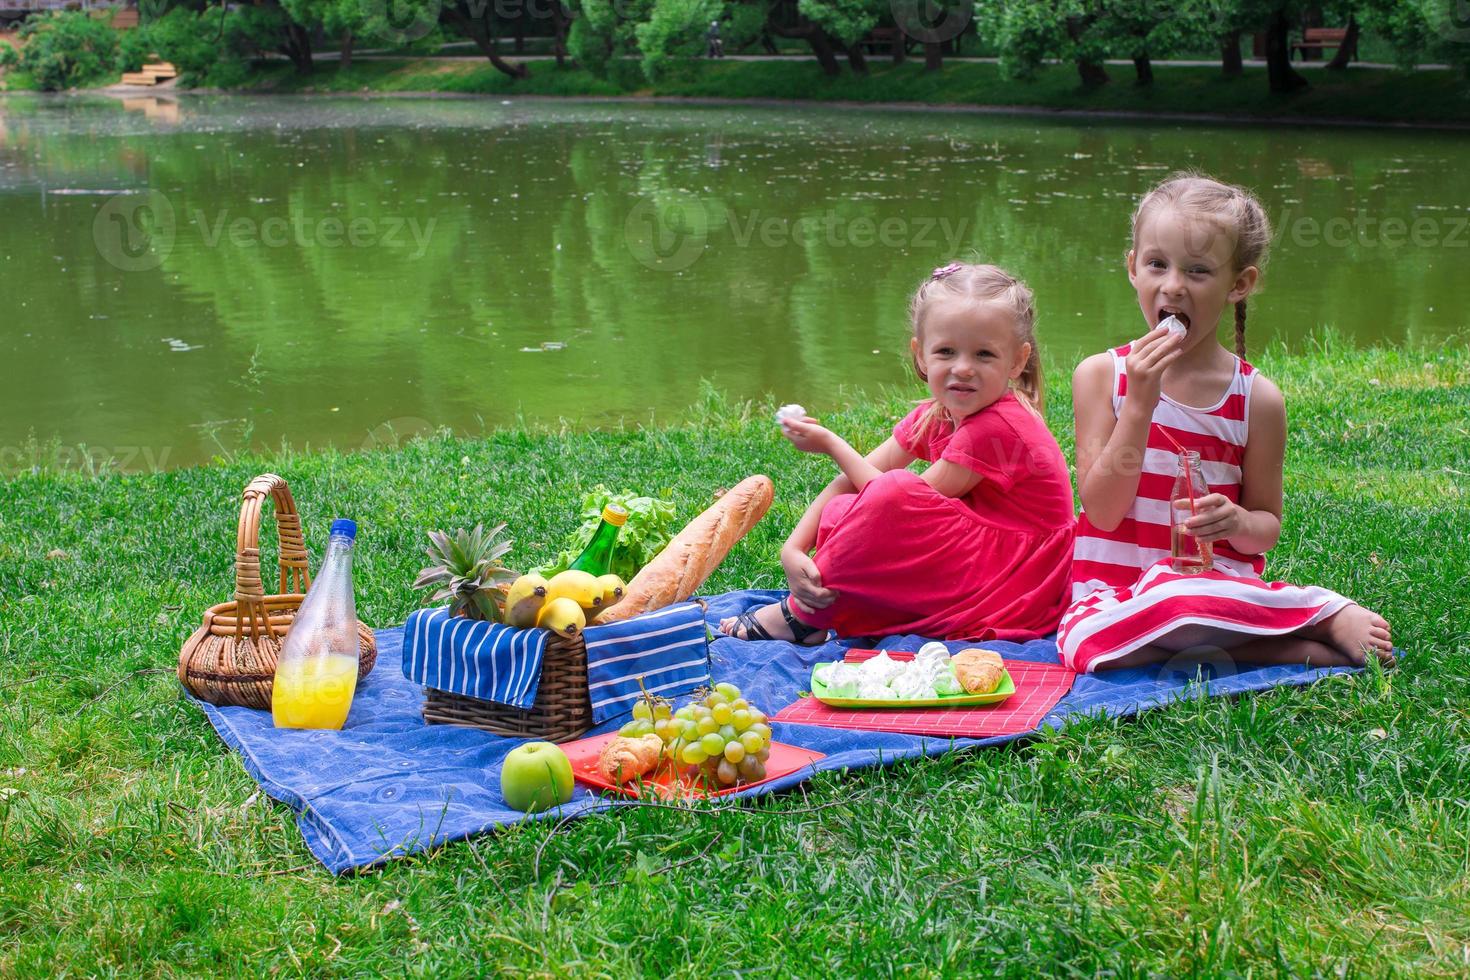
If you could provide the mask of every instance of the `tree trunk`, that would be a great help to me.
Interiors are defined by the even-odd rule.
[[[340,66],[339,71],[345,71],[351,67],[354,42],[354,33],[350,30],[345,30],[342,35],[341,42]]]
[[[1136,86],[1149,86],[1153,84],[1154,78],[1150,59],[1147,52],[1133,57],[1136,74]]]
[[[906,60],[905,35],[901,29],[895,29],[891,42],[891,54],[893,65],[901,64]]]
[[[941,71],[943,66],[943,44],[927,41],[924,45],[925,57],[925,72],[931,72]]]
[[[1221,40],[1222,73],[1227,77],[1236,77],[1243,74],[1243,60],[1240,49],[1241,31],[1233,31],[1223,36]]]
[[[1092,88],[1106,84],[1111,79],[1102,63],[1077,58],[1076,65],[1081,83],[1085,87]]]
[[[1085,88],[1093,88],[1106,84],[1109,80],[1105,65],[1101,62],[1079,57],[1075,61],[1081,83]],[[1096,18],[1095,14],[1086,16],[1070,16],[1066,18],[1066,29],[1069,37],[1074,43],[1079,41]]]
[[[486,18],[482,17],[471,18],[462,7],[462,3],[455,3],[441,7],[441,17],[464,36],[470,39],[495,68],[510,77],[516,79],[529,77],[529,70],[525,65],[505,61],[499,55],[495,46],[495,39],[489,35],[485,26]]]
[[[564,68],[566,56],[567,13],[559,0],[555,0],[551,5],[554,31],[553,50],[558,69]]]
[[[290,58],[298,74],[312,74],[314,67],[312,58],[311,39],[307,30],[298,24],[291,22],[286,28],[286,38],[281,51]]]
[[[1283,9],[1279,8],[1270,23],[1266,38],[1266,53],[1270,91],[1274,93],[1288,93],[1309,86],[1308,81],[1291,66],[1290,59],[1289,25]]]
[[[850,67],[854,74],[867,75],[867,67],[861,40],[856,40],[847,45],[847,55]]]
[[[1333,59],[1325,66],[1327,70],[1345,70],[1357,56],[1357,46],[1360,28],[1354,14],[1350,13],[1344,40],[1337,50]]]
[[[811,24],[792,28],[775,25],[771,27],[772,33],[784,37],[806,40],[810,45],[814,55],[825,75],[835,77],[841,73],[841,68],[836,59],[832,43],[824,31]]]

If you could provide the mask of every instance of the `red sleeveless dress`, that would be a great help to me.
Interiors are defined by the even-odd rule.
[[[1063,663],[1085,673],[1146,645],[1181,651],[1204,645],[1228,648],[1255,637],[1291,634],[1338,611],[1350,601],[1327,589],[1263,581],[1264,555],[1245,555],[1222,541],[1215,542],[1213,571],[1201,574],[1179,574],[1170,569],[1169,496],[1180,464],[1171,436],[1187,450],[1198,451],[1208,490],[1239,502],[1252,388],[1257,375],[1253,367],[1237,357],[1235,374],[1224,396],[1213,406],[1198,409],[1161,396],[1150,426],[1137,495],[1118,528],[1104,532],[1080,515],[1074,544],[1072,602],[1062,620],[1057,638]],[[1131,344],[1110,351],[1114,378],[1112,403],[1115,416],[1120,414],[1127,388],[1125,365]]]

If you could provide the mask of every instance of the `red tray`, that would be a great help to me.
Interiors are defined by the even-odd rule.
[[[713,798],[749,789],[798,771],[825,757],[824,753],[772,741],[766,766],[767,776],[761,780],[711,791],[699,782],[687,782],[676,788],[672,768],[666,764],[640,781],[634,780],[624,784],[615,784],[598,771],[597,766],[603,747],[618,735],[614,732],[566,743],[560,746],[569,758],[575,778],[584,784],[624,795],[636,797],[650,792],[661,799],[690,797]]]

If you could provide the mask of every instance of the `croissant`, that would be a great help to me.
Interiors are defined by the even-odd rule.
[[[969,694],[987,694],[992,692],[999,686],[1004,670],[1003,661],[999,654],[993,651],[974,648],[970,648],[961,651],[952,657],[956,677]]]
[[[658,765],[663,748],[663,741],[657,735],[649,734],[638,738],[616,737],[605,745],[599,758],[598,769],[605,777],[615,783],[627,782],[653,771]]]

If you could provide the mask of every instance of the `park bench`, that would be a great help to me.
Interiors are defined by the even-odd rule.
[[[1292,55],[1301,54],[1305,60],[1309,51],[1325,52],[1327,48],[1337,48],[1342,45],[1348,33],[1346,28],[1314,28],[1310,27],[1304,29],[1303,40],[1292,45]]]
[[[872,54],[884,54],[891,53],[895,42],[901,39],[906,53],[911,52],[916,43],[913,39],[905,35],[896,27],[874,27],[858,43],[865,53]]]

